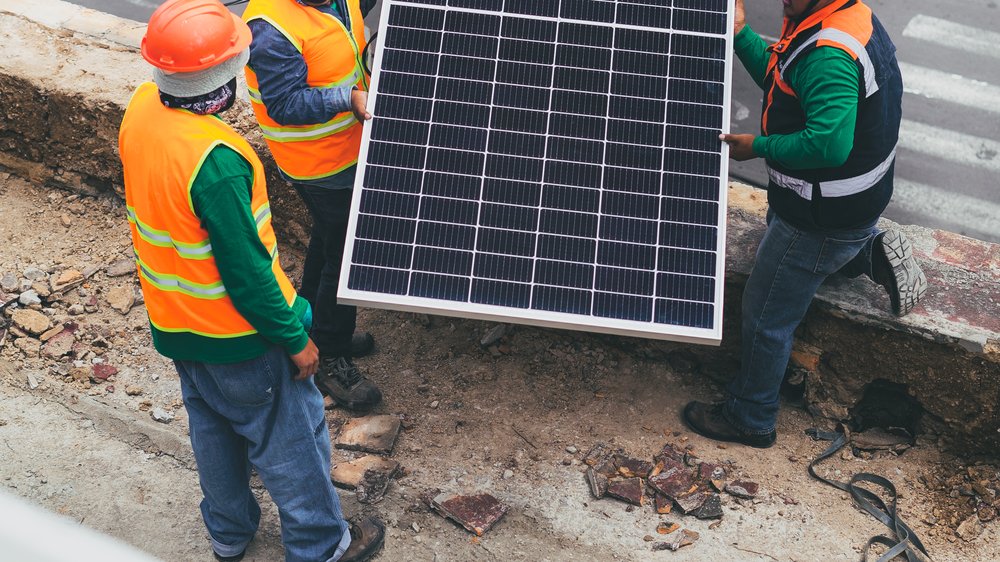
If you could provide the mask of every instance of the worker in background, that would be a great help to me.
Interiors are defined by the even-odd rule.
[[[385,527],[372,517],[349,525],[343,518],[337,494],[330,481],[330,443],[321,396],[312,379],[319,364],[319,352],[307,333],[311,305],[298,296],[280,265],[262,164],[249,144],[217,115],[235,101],[237,76],[247,62],[250,30],[217,0],[168,0],[152,14],[141,48],[143,57],[154,66],[153,81],[140,85],[126,108],[119,136],[128,217],[155,349],[174,361],[178,373],[203,495],[201,509],[216,560],[240,561],[257,530],[261,511],[249,484],[251,469],[255,469],[279,509],[286,561],[363,561],[382,545]]]
[[[745,23],[744,1],[736,0],[735,51],[751,77],[765,90],[761,134],[722,135],[736,161],[764,157],[769,175],[767,227],[742,298],[742,364],[738,376],[727,386],[727,399],[715,404],[691,402],[684,411],[685,422],[696,432],[711,439],[737,442],[760,448],[772,446],[776,439],[775,424],[779,407],[779,392],[791,351],[794,331],[804,316],[820,284],[832,274],[854,277],[865,274],[888,291],[893,312],[903,316],[917,304],[927,287],[926,279],[914,258],[906,236],[897,230],[880,231],[875,224],[892,196],[895,155],[901,116],[902,83],[892,41],[869,7],[858,0],[783,0],[785,18],[780,41],[770,46]]]
[[[317,384],[340,406],[358,413],[367,413],[381,401],[381,391],[359,371],[352,359],[370,353],[375,345],[372,336],[365,332],[355,333],[357,308],[337,303],[338,286],[347,233],[348,219],[364,120],[372,116],[366,111],[368,78],[362,63],[365,41],[363,16],[359,0],[251,0],[243,15],[253,34],[246,74],[252,105],[264,137],[284,178],[293,184],[309,211],[313,225],[299,293],[314,306],[315,314],[311,335],[320,350],[321,361]]]

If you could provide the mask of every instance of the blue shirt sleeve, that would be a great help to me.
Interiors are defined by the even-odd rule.
[[[250,48],[250,57],[248,65],[256,75],[261,98],[271,118],[283,125],[307,125],[323,123],[330,120],[336,115],[351,109],[350,102],[352,87],[314,88],[307,85],[307,66],[301,54],[287,38],[267,21],[256,19],[249,22],[253,38]]]

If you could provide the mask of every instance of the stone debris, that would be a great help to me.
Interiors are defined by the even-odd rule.
[[[621,500],[633,505],[640,506],[644,505],[645,493],[645,487],[644,482],[641,478],[635,477],[622,480],[617,480],[609,481],[607,491],[607,495]]]
[[[964,541],[974,541],[984,530],[982,523],[977,515],[972,515],[963,521],[958,527],[955,534]]]
[[[667,514],[671,513],[673,505],[672,500],[664,496],[659,494],[655,494],[654,501],[657,514]]]
[[[627,478],[648,478],[654,469],[653,463],[644,460],[631,458],[620,455],[615,455],[614,461],[618,471],[621,475]]]
[[[701,520],[714,519],[718,519],[722,518],[723,514],[720,495],[716,494],[710,494],[703,502],[701,506],[694,510],[691,514]]]
[[[41,351],[44,356],[53,359],[57,359],[69,354],[72,350],[75,339],[73,334],[64,330],[60,330],[57,334],[46,341]]]
[[[381,500],[384,496],[392,479],[391,475],[383,471],[371,468],[365,471],[355,490],[356,497],[360,503],[367,504],[374,504]]]
[[[33,281],[37,281],[44,278],[49,277],[47,273],[36,267],[28,267],[22,272],[22,276],[26,279]]]
[[[153,420],[157,422],[168,424],[174,420],[175,416],[173,412],[159,407],[155,407],[150,411],[150,415]]]
[[[19,296],[18,301],[20,305],[28,307],[34,305],[41,305],[41,300],[36,290],[30,289],[23,292]]]
[[[673,522],[668,521],[664,521],[657,524],[656,532],[663,535],[670,534],[680,529],[680,524]]]
[[[143,394],[144,391],[142,387],[135,385],[128,385],[125,389],[125,393],[129,396],[137,396]]]
[[[123,314],[127,314],[131,309],[135,303],[135,293],[131,285],[114,287],[106,293],[106,300],[113,309]]]
[[[116,367],[103,363],[93,364],[92,370],[93,378],[97,381],[105,381],[118,373],[118,369]]]
[[[609,483],[607,476],[598,472],[592,467],[588,467],[586,474],[586,478],[592,494],[596,499],[600,499],[607,495]]]
[[[137,268],[135,259],[123,258],[114,262],[107,267],[105,271],[106,275],[110,277],[119,277],[136,274]]]
[[[56,325],[55,327],[51,328],[40,335],[39,340],[44,343],[61,333],[65,330],[65,325]]]
[[[500,341],[506,333],[508,327],[504,324],[499,324],[495,326],[484,335],[480,341],[480,345],[484,348],[489,348]]]
[[[688,529],[684,529],[679,534],[675,535],[673,540],[669,542],[662,542],[654,543],[652,547],[652,551],[664,551],[662,550],[676,551],[683,547],[693,545],[699,538],[699,534],[696,532]]]
[[[83,283],[85,279],[83,274],[79,271],[74,269],[69,269],[62,272],[51,284],[51,290],[54,292],[63,292],[79,285]]]
[[[743,499],[752,499],[756,497],[759,490],[759,486],[756,482],[742,481],[735,481],[725,486],[725,491],[731,495]]]
[[[351,419],[342,427],[335,446],[340,449],[364,452],[387,456],[391,454],[401,429],[401,423],[398,417],[390,415],[378,415]]]
[[[339,463],[331,469],[331,480],[335,486],[346,489],[355,490],[364,478],[367,471],[373,470],[388,474],[390,479],[396,477],[400,470],[400,465],[397,461],[374,455],[367,455],[348,462]]]
[[[596,443],[585,456],[583,460],[584,463],[592,467],[602,463],[611,455],[607,445],[603,443]]]
[[[481,536],[492,528],[507,512],[509,508],[490,494],[481,493],[472,495],[444,494],[437,495],[431,502],[431,507],[441,515],[456,522],[472,533]]]
[[[27,375],[27,383],[30,390],[35,390],[39,385],[37,378],[33,374],[29,373]]]
[[[19,287],[19,281],[18,277],[11,273],[5,273],[0,279],[0,288],[7,292],[12,292],[16,291]]]
[[[43,314],[35,310],[19,309],[14,311],[11,318],[15,326],[32,335],[39,335],[47,331],[51,326],[50,320]]]

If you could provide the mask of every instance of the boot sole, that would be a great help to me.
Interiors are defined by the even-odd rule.
[[[885,232],[882,238],[882,249],[891,269],[894,280],[894,287],[887,287],[889,294],[893,312],[898,316],[906,315],[916,306],[928,288],[928,283],[926,277],[912,253],[912,244],[902,232],[891,230]]]

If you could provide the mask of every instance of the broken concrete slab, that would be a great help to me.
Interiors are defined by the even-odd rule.
[[[334,485],[341,488],[352,490],[356,489],[365,476],[366,471],[375,470],[387,474],[392,478],[398,474],[401,465],[396,461],[375,455],[367,455],[348,462],[337,463],[331,470],[331,479]]]
[[[106,295],[106,300],[111,307],[122,314],[127,314],[131,309],[135,302],[135,292],[131,285],[114,287]]]
[[[617,454],[614,457],[614,462],[617,468],[618,473],[627,478],[648,478],[654,469],[653,463],[645,460],[632,458]]]
[[[13,313],[11,318],[15,326],[32,335],[39,335],[48,330],[51,326],[51,322],[48,317],[38,311],[27,309],[16,309]]]
[[[51,280],[51,291],[56,293],[65,291],[78,285],[82,284],[85,279],[84,275],[80,271],[73,269],[67,269],[60,274],[57,278]]]
[[[672,466],[653,477],[649,479],[649,485],[657,492],[669,498],[674,499],[690,495],[698,489],[698,485],[690,471],[684,467]]]
[[[42,348],[42,354],[49,358],[56,359],[64,356],[71,352],[75,339],[72,333],[65,331],[61,331],[45,342]]]
[[[707,502],[710,496],[715,494],[710,494],[701,490],[698,490],[688,495],[680,497],[673,497],[674,501],[685,515],[694,515]]]
[[[714,519],[720,519],[723,515],[720,495],[716,494],[710,494],[698,508],[691,512],[692,515],[701,520]]]
[[[342,427],[335,446],[340,449],[365,452],[387,456],[391,454],[401,429],[401,423],[398,417],[390,415],[377,415],[351,419]]]
[[[735,481],[725,486],[726,492],[736,497],[744,499],[752,499],[756,497],[759,490],[759,486],[757,483],[748,481]]]
[[[607,495],[609,484],[607,476],[597,471],[592,467],[588,467],[585,475],[592,494],[596,499],[600,499]]]
[[[642,478],[630,478],[622,480],[613,480],[608,483],[607,495],[621,500],[633,505],[640,506],[644,505],[645,491],[645,487]]]
[[[509,508],[490,494],[481,493],[472,495],[446,494],[440,494],[432,500],[431,507],[441,515],[456,522],[477,536],[481,536],[495,525],[507,512]]]

